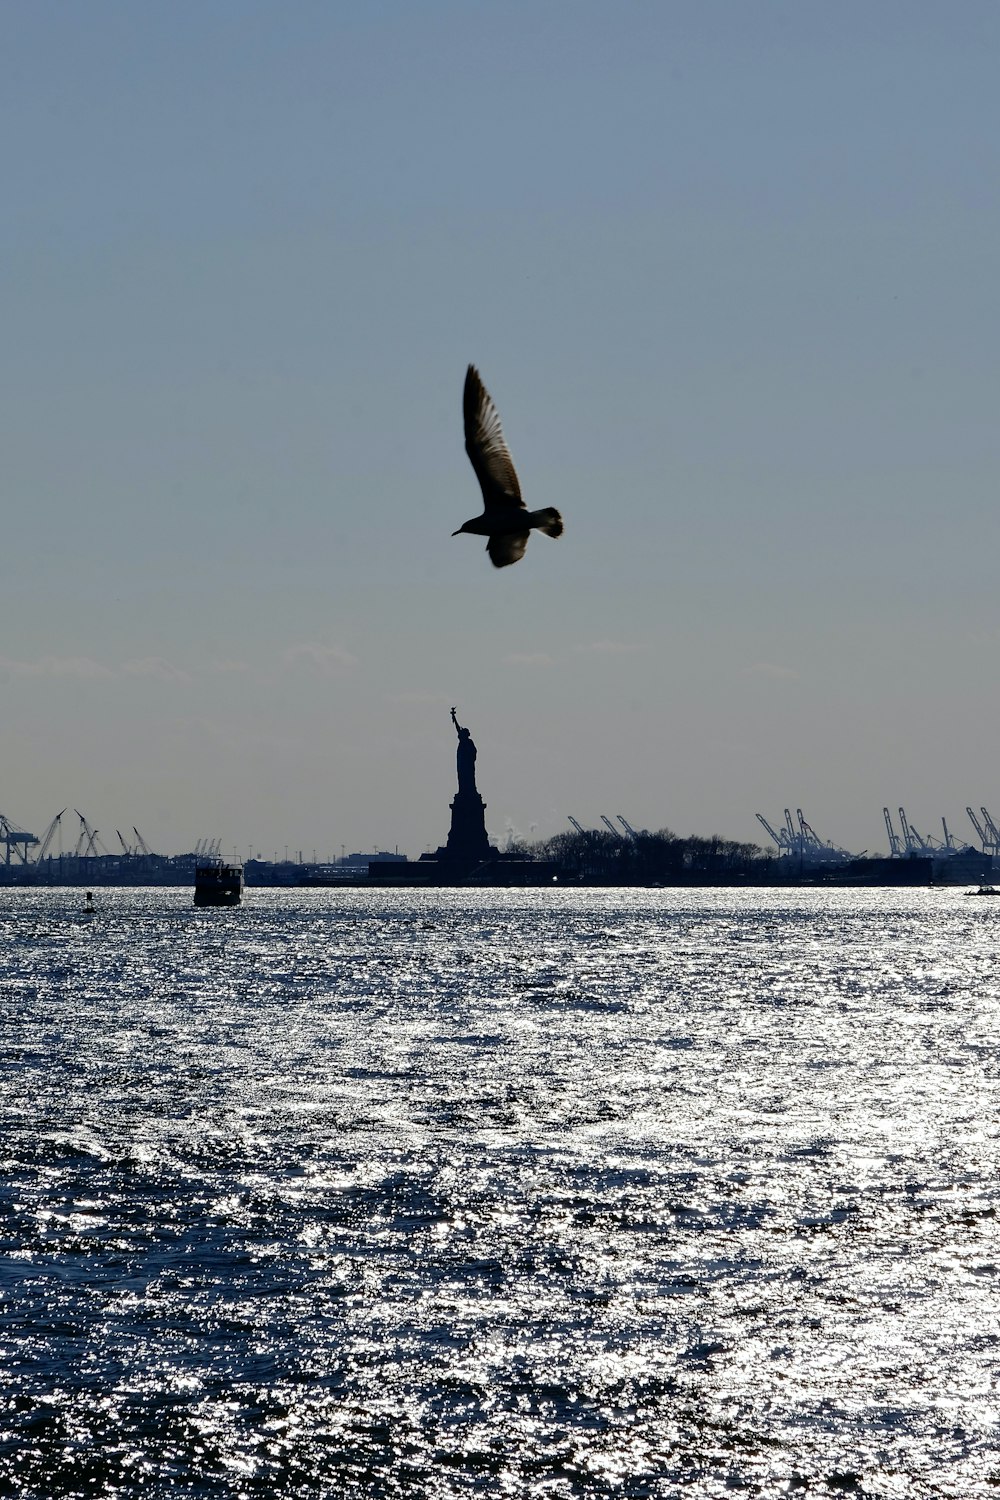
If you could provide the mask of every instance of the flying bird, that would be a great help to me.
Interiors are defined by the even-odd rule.
[[[524,555],[531,529],[539,529],[552,538],[560,537],[564,528],[560,512],[551,507],[529,512],[524,505],[514,464],[503,434],[498,412],[475,367],[468,365],[463,400],[465,447],[483,494],[483,514],[467,521],[453,534],[470,533],[487,537],[487,551],[495,567],[503,567],[518,561]]]

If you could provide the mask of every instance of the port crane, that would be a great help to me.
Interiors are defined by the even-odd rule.
[[[901,858],[904,852],[902,842],[893,825],[891,815],[888,807],[884,807],[883,812],[890,848],[890,857]]]
[[[904,808],[900,806],[898,810],[900,825],[907,855],[930,855],[933,851],[932,846],[911,826],[906,816]]]
[[[1000,831],[985,806],[980,808],[986,829],[992,842],[992,854],[1000,854]]]
[[[779,851],[783,853],[788,852],[787,845],[787,832],[783,829],[780,833],[776,831],[762,814],[758,812],[754,814],[776,845]]]
[[[12,853],[24,864],[28,863],[27,852],[29,846],[37,845],[39,841],[36,836],[28,832],[0,812],[0,840],[5,846],[5,864],[10,865]]]
[[[942,851],[949,853],[955,852],[955,842],[947,827],[946,820],[942,817],[943,841],[928,834],[921,834],[908,819],[904,808],[899,807],[899,817],[903,838],[901,848],[898,842],[892,848],[892,855],[906,854],[911,856],[932,857],[939,856]],[[888,819],[888,811],[884,809],[884,813]]]
[[[601,814],[600,819],[606,830],[620,841],[623,835],[621,831],[607,815]],[[632,840],[637,840],[639,836],[636,831],[622,815],[616,815],[617,822],[621,824],[627,836]],[[568,821],[579,835],[583,835],[587,832],[575,817],[568,815]]]
[[[785,808],[785,825],[791,850],[801,857],[821,851],[825,846],[806,821],[801,808],[796,809],[797,824],[793,823],[790,810]]]
[[[992,854],[999,852],[994,842],[981,823],[971,806],[967,806],[966,811],[980,841],[982,852]]]
[[[781,856],[790,856],[809,861],[840,861],[848,857],[846,852],[831,842],[821,839],[805,817],[801,808],[796,809],[795,821],[789,808],[784,808],[784,825],[777,831],[761,813],[756,814],[757,819],[776,845]]]
[[[789,852],[801,854],[802,850],[796,839],[796,833],[789,808],[784,808],[785,826],[784,824]]]
[[[804,848],[808,848],[814,851],[820,851],[827,849],[837,852],[834,845],[828,841],[822,841],[811,826],[805,819],[801,808],[797,808],[796,813],[800,835]]]
[[[57,828],[61,828],[61,820],[67,809],[65,807],[53,818],[44,835],[34,862],[39,863],[45,859],[50,845]],[[60,843],[60,854],[61,852],[61,841]]]
[[[76,857],[99,857],[99,855],[107,855],[108,851],[99,838],[97,829],[91,827],[86,818],[76,808],[74,810],[80,822],[80,830],[75,851]]]
[[[909,825],[903,808],[899,807],[898,812],[900,828],[906,855],[911,855],[918,852],[917,842]]]
[[[777,832],[760,812],[755,815],[783,855],[798,855],[803,853],[806,846],[810,841],[811,831],[807,835],[801,828],[797,830],[793,822],[790,810],[784,808],[785,823]],[[802,818],[801,809],[798,816]]]

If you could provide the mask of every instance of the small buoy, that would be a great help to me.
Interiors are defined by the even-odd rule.
[[[86,899],[85,912],[90,913],[95,912],[93,893],[90,891],[86,891]]]

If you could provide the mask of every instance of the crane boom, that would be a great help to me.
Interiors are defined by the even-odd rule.
[[[86,819],[79,811],[78,809],[74,809],[80,823],[80,828],[77,841],[74,852],[76,857],[82,856],[90,833],[90,829]]]
[[[992,852],[995,854],[1000,853],[1000,831],[988,811],[985,807],[981,807],[981,811],[983,818],[985,827],[993,845]]]
[[[982,847],[983,853],[987,852],[987,847],[989,840],[988,836],[971,806],[967,806],[966,811],[973,825]]]
[[[108,851],[100,841],[98,837],[98,830],[91,827],[87,820],[78,810],[74,809],[81,825],[75,853],[79,857],[98,857],[98,851],[106,855]]]
[[[36,858],[36,863],[40,863],[45,857],[52,839],[56,830],[61,824],[62,815],[68,810],[64,808],[53,819],[45,833]]]
[[[762,813],[755,813],[756,817],[780,851],[785,848],[785,840],[784,833],[781,834],[777,833],[767,820]]]
[[[904,810],[900,808],[900,819],[907,845],[907,853],[914,853],[924,856],[932,856],[935,852],[936,845],[934,840],[928,836],[923,835],[910,823],[906,819]]]
[[[905,811],[901,806],[898,811],[901,832],[904,844],[906,854],[908,855],[914,852],[912,834],[906,819]]]
[[[905,844],[905,851],[907,855],[918,854],[925,851],[919,836],[908,822],[904,809],[901,806],[898,810],[899,814],[900,826]]]
[[[890,845],[890,857],[901,857],[903,852],[901,841],[893,826],[890,812],[887,806],[883,810],[885,823]]]
[[[831,847],[821,839],[803,816],[802,808],[796,810],[800,833],[804,847],[809,847],[815,850],[820,850]]]

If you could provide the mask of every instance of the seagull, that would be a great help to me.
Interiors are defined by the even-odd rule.
[[[531,529],[539,529],[552,538],[560,537],[564,528],[560,512],[552,507],[528,512],[522,499],[514,464],[503,434],[498,412],[475,367],[470,364],[466,376],[463,400],[465,447],[483,493],[483,514],[465,522],[453,535],[469,533],[488,537],[487,550],[494,566],[499,568],[515,563],[524,555]]]

